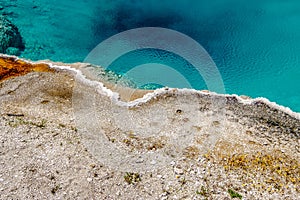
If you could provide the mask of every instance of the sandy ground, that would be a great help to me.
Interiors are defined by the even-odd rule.
[[[300,192],[300,143],[300,119],[261,101],[256,101],[246,104],[237,96],[219,96],[203,92],[172,90],[160,91],[146,102],[126,107],[116,100],[108,97],[105,90],[101,90],[95,82],[93,86],[68,70],[58,70],[54,72],[33,72],[0,82],[0,199],[229,199],[233,197],[247,199],[298,199]],[[121,99],[135,99],[145,94],[127,89],[122,91],[129,96]],[[110,88],[117,89],[114,85],[105,84]]]

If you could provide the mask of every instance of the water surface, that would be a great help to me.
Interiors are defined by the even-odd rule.
[[[51,1],[17,0],[12,1],[0,0],[0,5],[4,7],[0,12],[10,18],[18,27],[25,41],[26,48],[21,57],[34,60],[49,59],[56,61],[73,62],[83,61],[90,51],[99,43],[110,36],[129,29],[148,26],[163,27],[179,31],[197,40],[211,55],[221,73],[227,93],[244,94],[253,97],[265,97],[282,105],[287,106],[300,113],[300,67],[299,63],[300,49],[300,1],[296,0],[283,1],[279,0],[217,0],[213,1],[203,0],[185,0],[167,1],[149,0],[145,1],[129,0],[117,0],[113,1],[103,0],[55,0]],[[132,60],[129,55],[128,59],[123,59],[113,70],[121,73],[125,65],[130,65]],[[202,80],[194,80],[198,83],[192,83],[196,89],[207,89]],[[182,69],[186,67],[188,75],[188,65],[182,65]],[[149,58],[145,58],[146,63]]]

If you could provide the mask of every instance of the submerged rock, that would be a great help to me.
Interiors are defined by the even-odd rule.
[[[3,16],[0,16],[0,53],[4,53],[18,55],[20,54],[20,51],[24,50],[24,46],[21,35],[20,34],[17,27],[10,21]]]
[[[21,52],[19,51],[21,50],[15,47],[8,47],[6,50],[6,54],[11,55],[20,55]]]

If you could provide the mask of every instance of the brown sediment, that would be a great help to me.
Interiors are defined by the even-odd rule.
[[[120,98],[120,100],[127,102],[136,100],[137,99],[141,98],[145,95],[149,93],[153,92],[153,90],[143,90],[126,87],[119,86],[108,82],[102,81],[105,87],[106,87],[114,92],[116,92],[119,94]]]
[[[0,81],[1,81],[15,77],[24,75],[31,72],[54,72],[55,70],[51,68],[46,64],[38,63],[40,64],[32,64],[16,58],[12,57],[0,57]]]

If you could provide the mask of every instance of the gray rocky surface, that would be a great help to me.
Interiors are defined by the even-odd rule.
[[[100,95],[93,87],[76,80],[75,74],[64,69],[54,73],[33,73],[0,82],[0,199],[231,199],[228,189],[238,192],[245,199],[298,199],[300,194],[299,175],[300,144],[299,131],[300,124],[298,119],[261,101],[257,101],[247,104],[240,102],[236,96],[218,97],[213,102],[222,102],[222,114],[211,105],[211,94],[173,90],[162,92],[145,103],[141,103],[127,110],[117,106],[106,96]],[[218,129],[223,131],[215,144],[207,151],[188,148],[165,165],[152,171],[140,170],[125,171],[113,166],[98,158],[99,154],[95,153],[86,144],[87,138],[77,118],[80,107],[73,106],[87,95],[93,95],[97,109],[103,113],[104,118],[90,118],[89,121],[101,120],[105,136],[110,139],[110,144],[130,152],[142,153],[146,151],[159,152],[154,148],[166,148],[155,143],[156,147],[147,148],[154,141],[146,138],[138,139],[140,129],[146,135],[158,125],[155,116],[149,117],[151,110],[159,109],[166,113],[167,127],[175,135],[190,128],[191,133],[202,133],[198,136],[205,136],[211,134],[209,131]],[[144,130],[132,124],[130,133],[128,126],[122,126],[118,118],[109,117],[112,108],[115,112],[133,113],[140,117],[139,123],[144,126]],[[210,117],[211,115],[222,116],[219,121]],[[129,123],[129,119],[122,119]],[[77,99],[74,103],[74,94]],[[142,120],[145,115],[148,119]],[[152,128],[147,126],[152,123]]]

